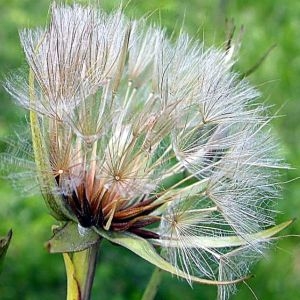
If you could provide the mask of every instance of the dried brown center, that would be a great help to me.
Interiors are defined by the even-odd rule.
[[[116,231],[129,231],[145,238],[157,238],[160,237],[146,226],[159,222],[160,218],[156,216],[150,215],[153,211],[159,207],[160,205],[154,203],[155,197],[147,199],[143,199],[137,202],[133,202],[127,199],[124,199],[113,185],[109,188],[105,187],[103,180],[89,177],[88,173],[70,192],[61,194],[66,204],[73,212],[76,216],[81,226],[86,227],[94,226],[98,228],[104,228],[105,230]],[[59,185],[60,178],[58,173],[56,180]],[[115,176],[116,181],[120,180],[120,176]]]

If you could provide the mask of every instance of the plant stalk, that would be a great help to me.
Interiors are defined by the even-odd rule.
[[[67,300],[89,300],[91,295],[92,286],[94,278],[100,241],[99,241],[87,249],[79,252],[69,253],[63,253],[63,256],[65,264],[67,277]]]
[[[162,270],[158,268],[155,268],[154,272],[153,272],[151,277],[145,290],[141,300],[153,300],[157,292],[157,291],[162,279]]]

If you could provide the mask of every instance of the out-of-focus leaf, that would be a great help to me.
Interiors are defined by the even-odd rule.
[[[47,249],[50,253],[56,253],[75,252],[82,251],[90,247],[99,241],[100,237],[95,231],[89,229],[85,229],[81,233],[77,223],[71,222],[65,223],[65,225],[54,230],[54,235],[45,245]]]
[[[3,267],[3,263],[5,256],[6,253],[10,243],[12,235],[12,231],[11,229],[5,237],[0,237],[0,274],[1,272]]]

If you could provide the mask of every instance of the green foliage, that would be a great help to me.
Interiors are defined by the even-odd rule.
[[[5,256],[12,236],[12,232],[11,229],[5,237],[0,237],[0,273],[2,272],[4,261]]]
[[[149,1],[131,0],[126,9],[126,14],[130,16],[147,16],[150,22],[162,23],[171,35],[175,23],[175,33],[182,27],[193,36],[203,39],[208,46],[213,43],[223,47],[225,39],[225,17],[233,18],[237,28],[244,24],[245,30],[237,68],[240,73],[250,68],[272,44],[277,45],[257,71],[248,79],[258,86],[268,104],[273,105],[271,111],[281,116],[273,121],[288,162],[294,169],[283,175],[287,181],[299,176],[300,156],[300,127],[299,123],[300,107],[299,103],[300,87],[298,80],[300,72],[300,41],[299,37],[300,19],[300,2],[296,0],[287,0],[278,4],[271,0],[254,1],[202,0],[155,0]],[[58,255],[48,254],[42,245],[50,236],[53,219],[47,215],[42,199],[38,197],[20,198],[22,191],[13,192],[5,181],[0,181],[0,232],[4,232],[9,228],[13,228],[14,234],[5,262],[5,276],[0,276],[0,296],[2,300],[20,299],[20,292],[23,299],[40,299],[51,300],[64,298],[66,282],[62,257]],[[96,273],[92,299],[132,300],[140,299],[152,271],[152,267],[133,254],[105,241],[100,250],[100,266]],[[268,257],[254,268],[255,278],[247,282],[255,292],[259,299],[300,299],[299,281],[300,277],[300,238],[288,237],[281,240],[269,253]],[[44,24],[48,14],[49,1],[11,0],[0,0],[0,79],[23,64],[24,60],[16,29]],[[193,290],[185,282],[164,274],[162,284],[158,292],[157,299],[215,299],[215,288],[195,284]],[[24,118],[24,112],[17,108],[1,87],[0,94],[0,138],[12,134],[16,127]],[[298,216],[300,209],[300,182],[296,180],[284,185],[283,199],[277,208],[284,213],[279,217],[279,222]],[[254,299],[247,285],[240,284],[238,293],[232,299]],[[108,10],[118,6],[121,1],[115,0],[101,0],[102,5]],[[300,230],[300,221],[295,221],[285,234],[298,234]],[[0,141],[0,150],[4,149],[4,143]]]

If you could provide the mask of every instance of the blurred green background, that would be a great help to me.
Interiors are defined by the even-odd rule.
[[[244,25],[245,31],[237,68],[238,72],[243,72],[253,65],[268,48],[275,43],[277,45],[260,68],[248,79],[262,91],[262,100],[273,106],[270,111],[278,112],[282,117],[276,119],[273,123],[287,161],[295,169],[283,172],[283,181],[291,181],[284,185],[283,198],[278,205],[280,212],[278,222],[296,217],[296,221],[282,235],[295,235],[300,233],[300,180],[292,180],[300,175],[300,83],[300,0],[277,1],[271,0],[251,1],[209,0],[132,0],[125,11],[128,15],[137,17],[149,16],[149,22],[162,23],[171,33],[175,25],[177,31],[182,24],[191,35],[204,40],[207,46],[213,45],[222,46],[225,40],[225,18],[232,18],[238,27]],[[40,197],[21,198],[6,181],[0,180],[0,236],[6,235],[8,229],[13,228],[14,236],[5,261],[4,272],[0,276],[0,300],[23,299],[33,300],[37,299],[52,300],[65,298],[65,277],[62,256],[48,254],[42,245],[51,235],[51,226],[55,221],[48,215]],[[283,300],[288,299],[300,299],[300,239],[296,237],[287,237],[280,240],[253,269],[255,277],[247,282],[259,299]],[[105,243],[100,254],[100,266],[97,270],[92,299],[110,299],[115,300],[130,299],[139,299],[151,273],[152,267],[124,249]],[[32,1],[28,0],[0,0],[0,80],[4,80],[6,75],[25,64],[18,37],[18,29],[45,24],[48,16],[49,0]],[[195,285],[192,289],[184,282],[165,274],[156,299],[215,299],[215,287]],[[0,91],[0,139],[13,133],[20,124],[24,124],[25,112],[15,106],[1,86]],[[238,292],[232,299],[255,299],[250,289],[244,284],[240,284]],[[118,5],[118,0],[102,0],[100,5],[109,10]],[[4,142],[0,142],[0,150],[4,151]]]

